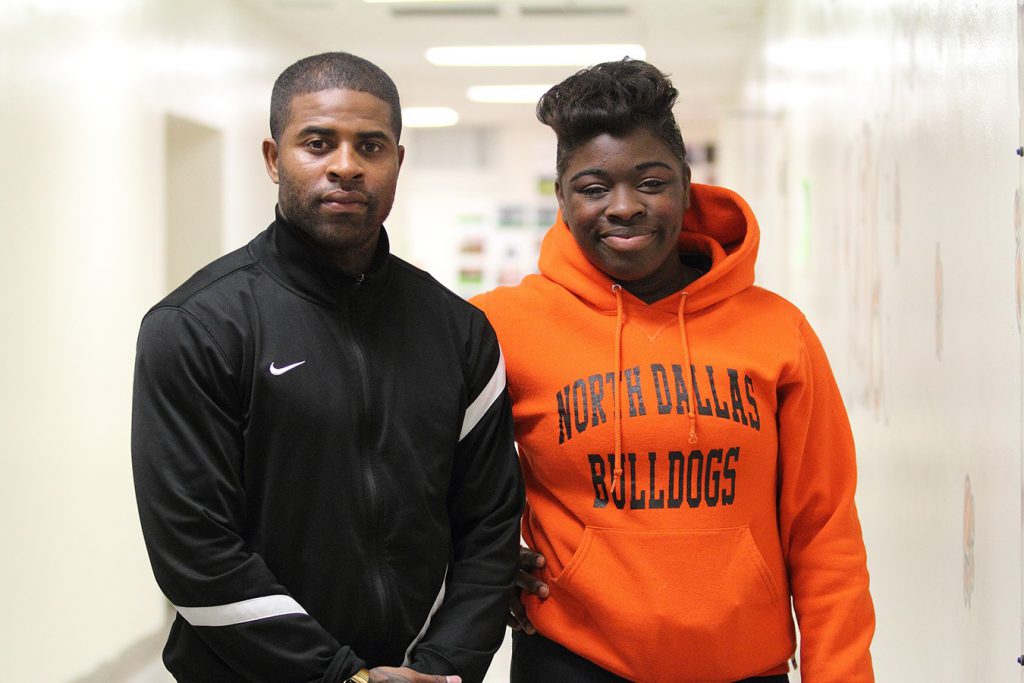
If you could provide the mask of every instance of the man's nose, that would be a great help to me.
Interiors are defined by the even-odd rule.
[[[327,171],[329,176],[345,181],[355,180],[361,178],[363,174],[362,160],[353,145],[345,143],[338,146],[331,154]]]

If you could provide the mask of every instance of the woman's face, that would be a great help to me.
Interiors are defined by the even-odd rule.
[[[666,294],[677,289],[672,287],[682,275],[682,267],[677,254],[676,245],[684,211],[688,206],[688,182],[680,163],[660,139],[647,130],[639,129],[620,137],[604,134],[594,137],[568,155],[563,173],[556,184],[556,193],[563,217],[579,246],[592,264],[634,293],[668,289]]]

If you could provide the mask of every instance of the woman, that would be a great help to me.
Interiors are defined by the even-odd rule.
[[[683,141],[671,111],[677,93],[663,73],[643,61],[627,60],[587,68],[550,89],[538,103],[538,118],[557,133],[557,197],[561,213],[540,248],[540,273],[475,298],[496,329],[504,352],[528,500],[522,536],[539,558],[535,585],[525,582],[523,624],[536,635],[515,632],[512,681],[784,682],[796,644],[790,599],[800,625],[803,683],[873,681],[869,650],[874,624],[862,538],[854,502],[855,456],[848,420],[825,354],[803,315],[784,299],[753,285],[759,228],[747,204],[730,190],[691,184]]]

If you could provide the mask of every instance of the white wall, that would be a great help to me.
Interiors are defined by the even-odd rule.
[[[275,34],[230,2],[114,0],[82,2],[5,0],[0,11],[0,121],[4,135],[0,182],[4,266],[0,271],[0,288],[5,294],[2,354],[7,366],[0,387],[3,476],[0,480],[0,547],[5,549],[0,578],[5,590],[0,619],[0,679],[6,681],[61,682],[87,673],[164,624],[165,605],[153,581],[140,534],[132,489],[129,456],[130,401],[135,340],[141,316],[164,292],[164,126],[168,113],[218,130],[222,136],[224,236],[220,251],[241,244],[270,220],[275,193],[262,168],[258,145],[264,134],[270,81],[284,62]]]
[[[860,482],[859,498],[879,625],[873,650],[879,681],[1021,681],[1021,465],[1021,334],[1018,314],[1020,225],[1013,209],[1019,182],[1018,32],[1014,3],[1005,0],[892,2],[780,0],[767,5],[764,47],[744,78],[744,100],[723,129],[721,179],[746,195],[761,218],[765,237],[759,279],[800,304],[823,338],[847,400],[859,446]]]

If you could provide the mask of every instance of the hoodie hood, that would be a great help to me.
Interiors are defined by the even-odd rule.
[[[759,230],[751,209],[739,195],[729,189],[694,183],[691,187],[690,205],[684,214],[678,242],[678,252],[689,254],[702,254],[711,260],[710,271],[686,287],[685,312],[701,310],[751,286],[754,281],[754,268],[759,241]],[[543,240],[539,262],[540,271],[548,278],[564,287],[597,309],[610,313],[616,312],[616,295],[611,278],[588,261],[559,212],[556,221]]]

